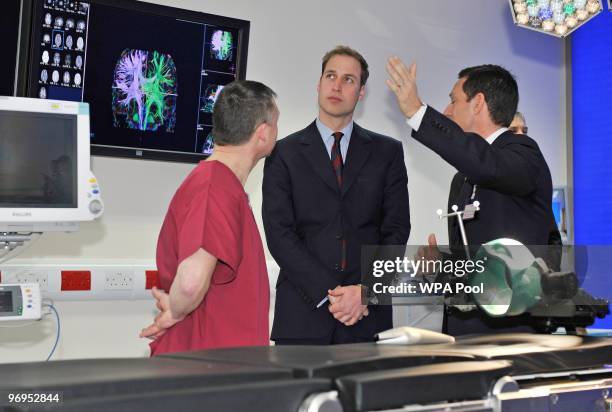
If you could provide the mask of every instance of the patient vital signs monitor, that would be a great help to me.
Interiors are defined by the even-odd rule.
[[[0,322],[6,321],[35,320],[41,319],[41,296],[38,282],[31,284],[0,284]]]
[[[61,231],[62,223],[92,220],[102,215],[103,207],[99,186],[90,169],[89,107],[87,103],[10,97],[0,97],[0,232],[49,231],[55,224]],[[46,223],[51,225],[39,229],[35,227]]]

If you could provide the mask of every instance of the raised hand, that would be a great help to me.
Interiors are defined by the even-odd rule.
[[[386,80],[387,86],[393,91],[396,96],[398,103],[400,109],[406,117],[411,118],[419,109],[423,104],[418,95],[416,80],[416,64],[412,63],[409,68],[397,57],[392,57],[388,59],[386,68],[390,78]]]

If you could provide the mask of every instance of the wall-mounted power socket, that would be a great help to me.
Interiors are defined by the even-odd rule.
[[[134,272],[131,270],[110,269],[105,271],[105,279],[104,290],[134,290]]]
[[[24,269],[26,270],[22,270],[13,272],[3,273],[2,281],[5,283],[17,283],[21,284],[32,283],[38,283],[41,291],[42,292],[46,291],[48,287],[48,270]]]

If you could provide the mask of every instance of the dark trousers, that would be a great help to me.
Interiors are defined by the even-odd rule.
[[[311,339],[304,339],[300,338],[294,339],[275,339],[275,346],[286,345],[324,345],[347,344],[352,343],[375,342],[375,337],[361,337],[353,336],[350,326],[346,326],[338,322],[333,331],[329,336]]]

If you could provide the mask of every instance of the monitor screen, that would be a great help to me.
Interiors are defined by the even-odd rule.
[[[7,312],[13,312],[13,305],[12,292],[10,291],[0,291],[0,313]]]
[[[221,89],[232,80],[245,78],[249,22],[135,1],[98,0],[94,1],[37,0],[34,10],[28,94],[32,97],[86,102],[90,104],[92,154],[197,162],[212,153],[214,142],[212,134],[212,108]]]
[[[16,111],[0,110],[0,208],[56,208],[77,207],[77,182],[76,178],[77,144],[77,117],[63,114],[31,113]]]
[[[66,227],[74,228],[73,222],[92,220],[102,215],[103,207],[100,188],[90,169],[90,128],[89,107],[88,103],[43,99],[0,96],[0,232],[23,232],[61,230]]]

